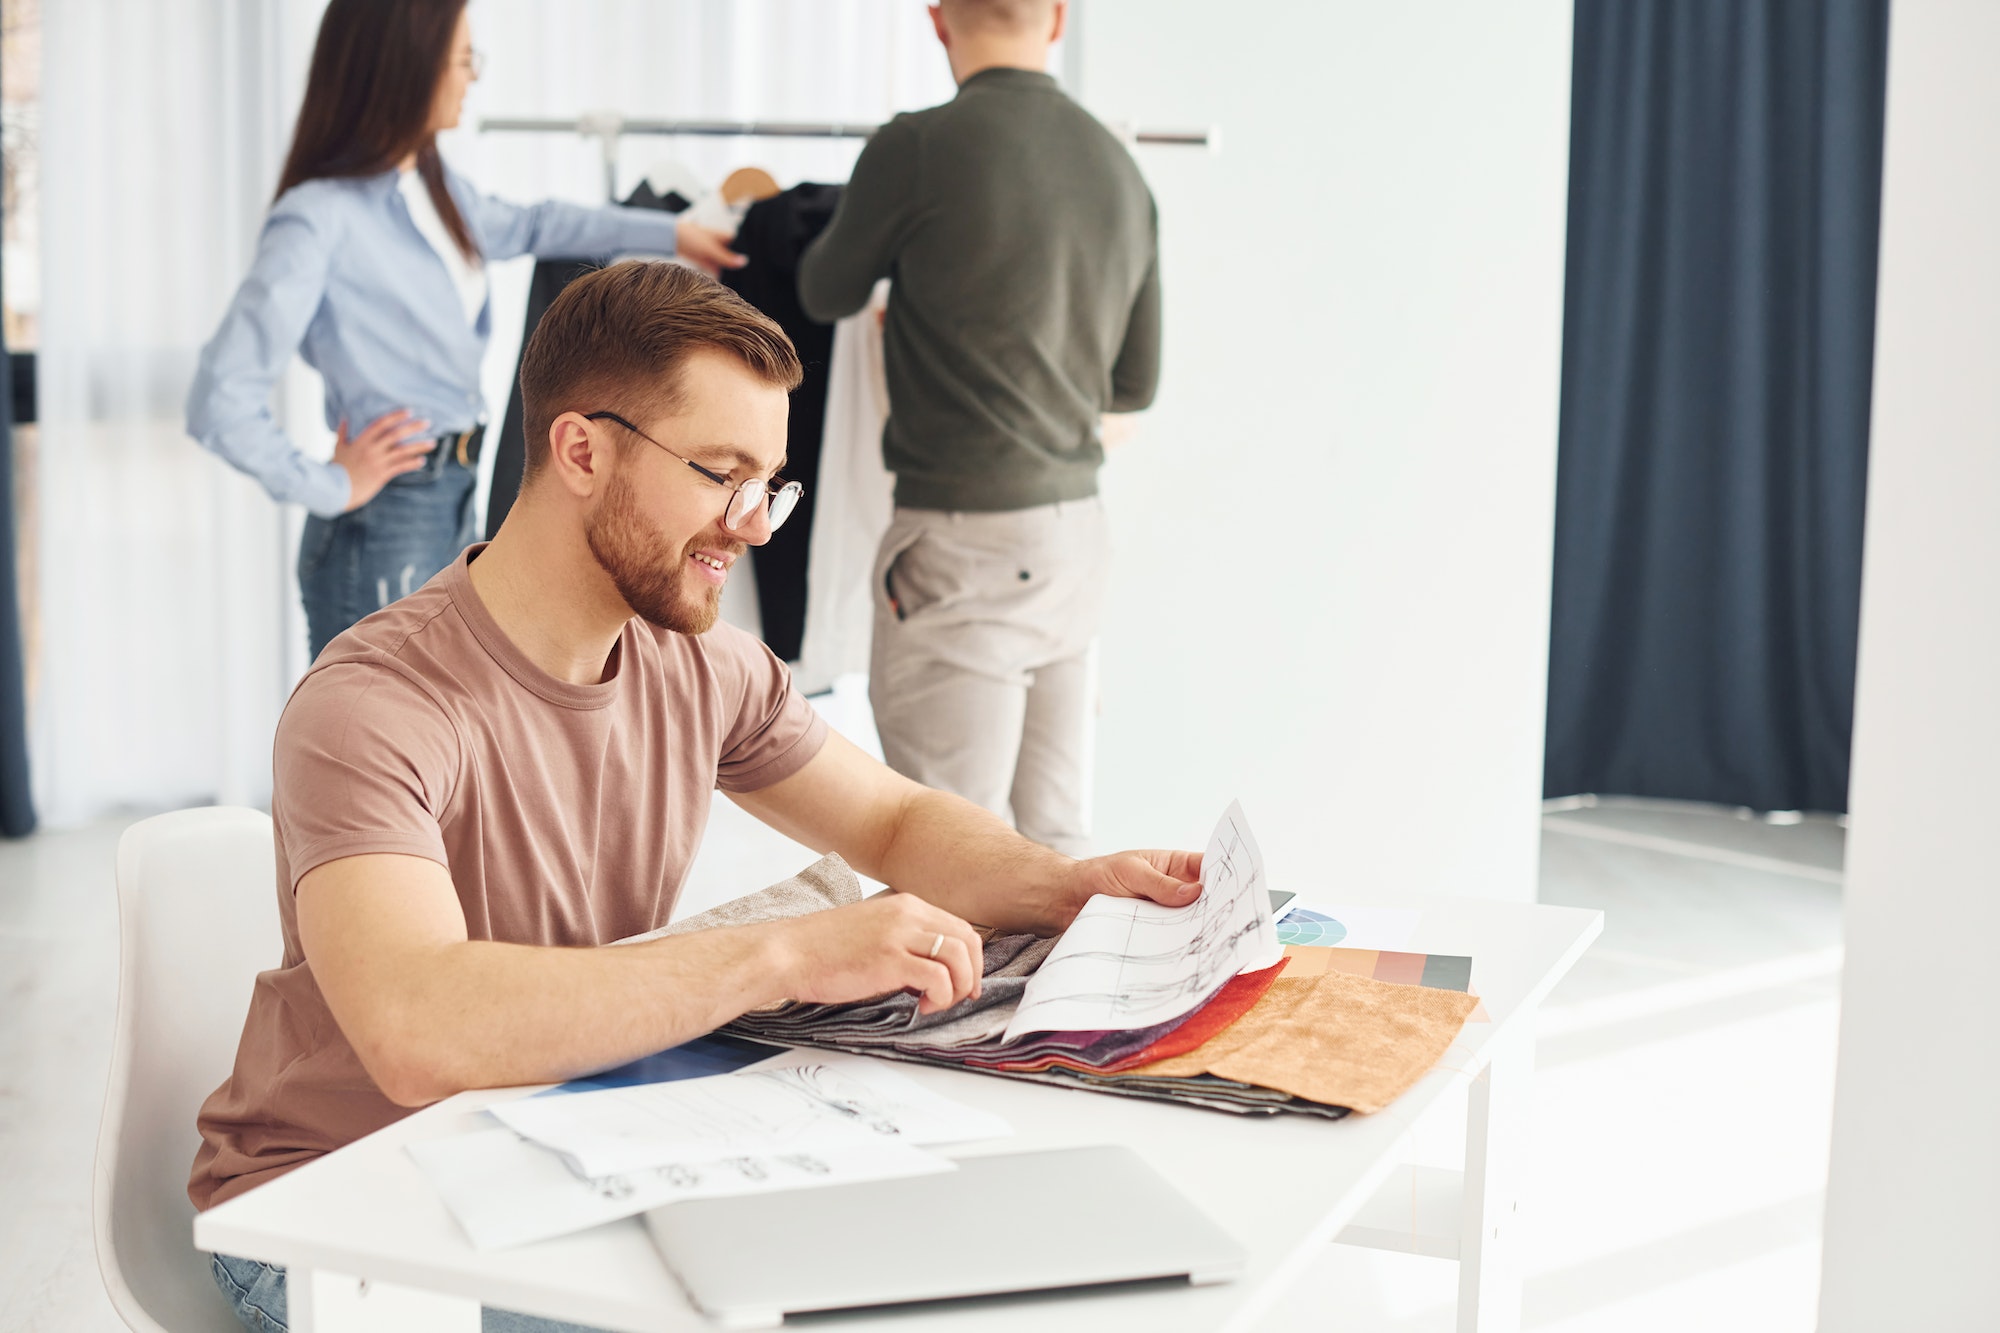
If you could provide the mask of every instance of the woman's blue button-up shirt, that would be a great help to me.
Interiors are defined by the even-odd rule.
[[[188,430],[202,445],[258,480],[276,500],[301,502],[313,513],[330,517],[346,509],[350,486],[344,469],[305,457],[282,432],[271,409],[272,390],[295,351],[324,379],[327,424],[357,433],[384,413],[405,407],[442,435],[468,429],[484,416],[479,374],[491,327],[491,301],[468,323],[452,275],[410,216],[394,170],[366,178],[310,180],[279,198],[263,227],[254,264],[200,358],[188,404]],[[604,258],[631,252],[673,254],[676,218],[668,213],[617,207],[590,208],[553,201],[523,207],[481,194],[450,172],[447,186],[487,262],[517,257]]]

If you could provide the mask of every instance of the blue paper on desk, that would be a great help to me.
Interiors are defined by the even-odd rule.
[[[711,1034],[599,1073],[566,1082],[535,1095],[549,1096],[677,1081],[733,1072],[782,1053],[785,1048],[726,1035]]]

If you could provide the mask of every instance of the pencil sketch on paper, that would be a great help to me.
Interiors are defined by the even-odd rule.
[[[819,1054],[812,1061],[776,1059],[728,1075],[574,1094],[560,1098],[528,1098],[492,1107],[491,1113],[509,1128],[560,1156],[581,1177],[597,1180],[633,1171],[713,1163],[746,1156],[813,1154],[826,1147],[886,1139],[921,1144],[999,1136],[1010,1132],[1004,1120],[931,1093],[900,1073],[857,1058]]]
[[[1188,908],[1170,908],[1145,900],[1093,896],[1029,982],[1004,1038],[1010,1041],[1028,1032],[1126,1030],[1168,1021],[1197,1008],[1238,972],[1272,965],[1283,955],[1275,931],[1262,857],[1239,804],[1232,802],[1217,824],[1202,858],[1203,894]]]
[[[555,1154],[503,1127],[413,1143],[407,1149],[477,1249],[490,1250],[552,1238],[682,1200],[802,1188],[950,1171],[951,1160],[899,1140],[873,1139],[806,1152],[748,1155],[629,1171],[598,1178],[579,1177]]]
[[[953,1170],[951,1160],[923,1150],[930,1145],[1004,1136],[1012,1132],[1004,1118],[940,1095],[876,1061],[824,1051],[786,1051],[751,1068],[701,1079],[614,1087],[553,1098],[530,1097],[488,1108],[506,1128],[423,1141],[408,1148],[477,1247],[494,1248],[547,1238],[679,1200],[882,1179]]]

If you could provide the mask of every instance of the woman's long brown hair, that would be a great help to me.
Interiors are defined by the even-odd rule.
[[[448,190],[429,121],[433,102],[451,52],[451,43],[466,0],[331,0],[325,11],[314,48],[305,94],[277,195],[311,179],[360,177],[387,171],[414,151],[418,172],[447,231],[468,260],[477,260],[479,249]]]

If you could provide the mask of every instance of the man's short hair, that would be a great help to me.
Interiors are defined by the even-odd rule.
[[[1054,0],[941,0],[947,22],[959,32],[992,31],[1018,32],[1047,25],[1053,13]]]
[[[775,322],[715,280],[684,265],[659,261],[627,261],[583,275],[564,288],[540,319],[523,354],[520,375],[525,427],[524,477],[536,475],[550,458],[550,425],[564,411],[615,411],[637,420],[673,413],[681,404],[681,367],[692,353],[707,348],[731,354],[762,381],[790,392],[801,382],[802,367],[791,341]]]

